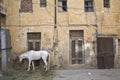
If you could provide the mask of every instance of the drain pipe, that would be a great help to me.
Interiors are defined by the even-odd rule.
[[[56,56],[56,52],[57,40],[57,11],[56,13],[57,9],[57,4],[56,0],[54,0],[54,26],[53,39],[53,53],[54,57],[53,66],[56,66],[56,62],[57,64],[56,59],[57,59]]]
[[[55,5],[54,12],[54,27],[56,30],[57,26],[57,24],[56,26],[57,22],[57,16],[56,12],[57,14],[56,9],[56,0],[53,1],[55,2],[54,5]]]
[[[56,43],[57,33],[57,15],[56,8],[57,10],[56,5],[56,0],[54,0],[54,6],[55,4],[54,11],[54,27],[53,40],[53,50],[54,54],[56,54],[55,52],[56,48],[55,50],[56,47]]]

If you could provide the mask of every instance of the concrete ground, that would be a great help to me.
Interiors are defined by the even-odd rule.
[[[56,70],[56,74],[53,79],[54,80],[120,80],[120,69],[80,69],[78,70]]]

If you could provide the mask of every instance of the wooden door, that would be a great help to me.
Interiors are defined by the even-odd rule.
[[[39,33],[28,33],[28,50],[33,50],[37,51],[40,50],[41,44],[41,34]]]
[[[40,50],[40,40],[29,40],[28,43],[28,50],[33,50],[37,51]]]
[[[71,63],[74,64],[79,64],[83,63],[83,50],[82,52],[83,48],[82,50],[83,42],[84,41],[77,39],[72,39],[71,42]]]
[[[111,37],[103,37],[105,38],[101,37],[99,38],[97,38],[97,60],[98,68],[102,69],[106,69],[107,67],[107,69],[114,68],[114,53],[113,42],[113,38]]]
[[[28,50],[34,50],[36,51],[40,50],[41,44],[41,33],[29,33],[27,34],[28,42]],[[35,63],[36,66],[40,66],[38,65],[40,64],[41,60],[36,60]]]

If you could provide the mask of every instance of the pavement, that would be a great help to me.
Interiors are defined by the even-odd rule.
[[[54,80],[120,80],[120,69],[81,69],[77,70],[56,70],[55,73],[56,73],[53,79]]]

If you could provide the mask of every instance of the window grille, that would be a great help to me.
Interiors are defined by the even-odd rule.
[[[46,0],[40,0],[40,7],[46,7],[47,5]]]
[[[85,3],[85,12],[93,12],[94,10],[93,0],[85,0],[84,5]]]

